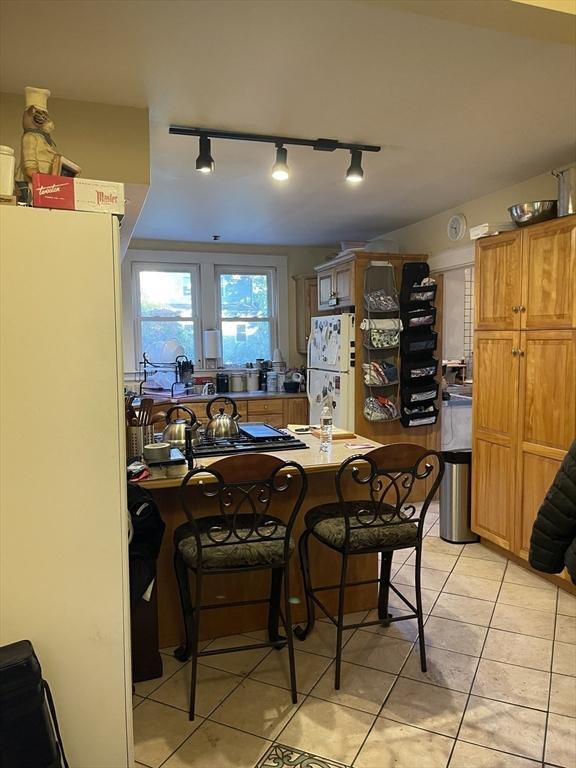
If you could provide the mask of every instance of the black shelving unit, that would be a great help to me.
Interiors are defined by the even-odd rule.
[[[404,427],[410,428],[435,424],[438,417],[438,409],[435,404],[438,394],[439,386],[437,377],[439,364],[435,355],[438,334],[434,329],[436,318],[436,308],[434,304],[438,285],[429,282],[429,265],[425,262],[411,262],[403,265],[400,298],[400,313],[403,328],[400,342],[401,376],[400,396],[401,402],[401,421]]]
[[[363,408],[364,417],[370,422],[385,422],[400,419],[399,391],[400,381],[399,351],[401,326],[399,297],[397,290],[393,265],[386,261],[370,261],[364,271],[364,318],[361,323],[363,341],[362,376],[365,392]]]

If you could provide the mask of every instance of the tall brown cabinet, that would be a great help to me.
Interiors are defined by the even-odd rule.
[[[568,216],[549,222],[479,240],[476,249],[475,300],[472,527],[480,535],[527,560],[532,526],[541,503],[576,432],[576,216]]]

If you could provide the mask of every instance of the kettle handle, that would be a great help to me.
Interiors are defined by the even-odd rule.
[[[207,417],[211,419],[213,418],[212,407],[215,403],[219,402],[230,403],[233,409],[232,413],[231,418],[234,419],[238,416],[238,412],[237,405],[235,400],[229,397],[224,396],[220,396],[212,399],[207,403],[206,410]]]
[[[181,405],[175,405],[167,410],[165,420],[168,425],[171,421],[171,415],[174,411],[178,411],[180,410],[186,412],[190,417],[190,426],[194,425],[197,421],[196,416],[193,411],[185,406]]]

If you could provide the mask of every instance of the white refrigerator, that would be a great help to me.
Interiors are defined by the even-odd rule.
[[[133,765],[132,710],[124,410],[119,235],[117,220],[108,214],[1,205],[0,210],[0,498],[0,646],[26,638],[32,641],[52,690],[68,761],[75,768],[127,768]]]
[[[308,342],[307,367],[307,390],[310,409],[309,419],[311,425],[319,425],[324,391],[326,391],[332,403],[333,411],[333,426],[354,432],[354,376],[355,352],[354,315],[349,313],[336,315],[315,317],[311,319],[311,331]]]

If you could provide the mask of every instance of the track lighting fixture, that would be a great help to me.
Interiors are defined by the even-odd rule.
[[[381,146],[347,143],[332,139],[320,138],[313,140],[279,136],[235,132],[216,129],[199,128],[171,125],[168,132],[173,135],[195,136],[199,137],[200,152],[196,161],[196,170],[207,174],[214,170],[214,161],[211,155],[210,139],[219,139],[267,143],[276,145],[276,160],[272,168],[272,178],[282,181],[289,178],[290,172],[287,163],[287,150],[284,145],[311,147],[314,151],[332,152],[343,149],[351,153],[351,162],[346,174],[346,180],[351,183],[357,183],[363,180],[364,174],[362,167],[362,152],[377,152],[381,151]]]
[[[275,180],[284,181],[288,179],[290,174],[288,165],[287,164],[287,151],[282,145],[277,146],[276,160],[272,168],[272,176]]]
[[[351,152],[351,162],[346,173],[346,181],[352,183],[358,183],[362,181],[364,175],[361,163],[362,159],[362,152],[354,148]]]
[[[214,161],[211,155],[211,148],[210,139],[205,135],[200,135],[199,144],[199,154],[196,161],[196,170],[206,174],[213,172],[214,168]]]

